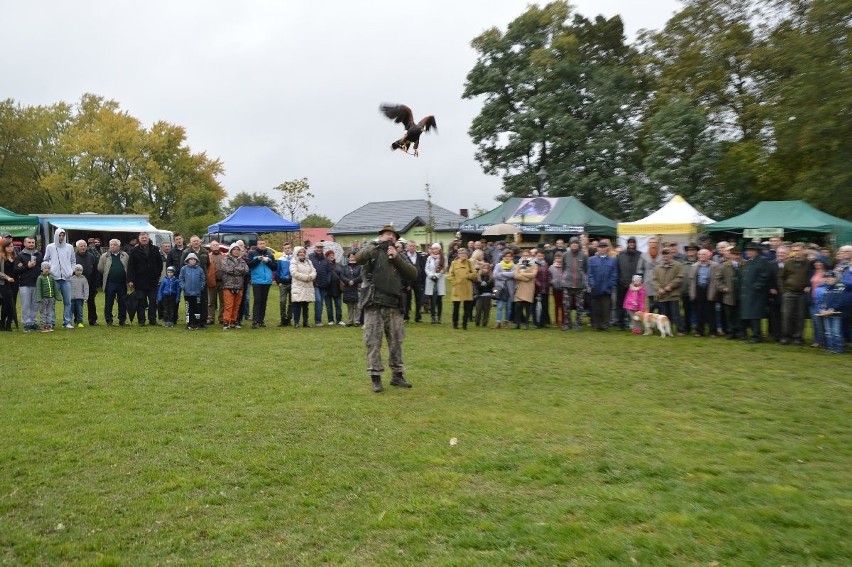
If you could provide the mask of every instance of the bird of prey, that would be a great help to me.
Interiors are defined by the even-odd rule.
[[[434,128],[437,133],[437,126],[434,115],[428,115],[415,124],[411,110],[408,106],[401,104],[396,104],[382,103],[379,108],[380,112],[396,123],[402,123],[406,131],[401,138],[391,144],[391,149],[395,150],[399,149],[407,153],[410,145],[413,145],[414,155],[415,157],[419,156],[419,139],[423,132],[427,132]]]

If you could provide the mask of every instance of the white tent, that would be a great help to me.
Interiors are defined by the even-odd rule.
[[[699,226],[716,222],[696,209],[679,195],[675,195],[661,208],[645,218],[633,222],[621,223],[617,224],[618,240],[620,245],[625,246],[629,237],[634,236],[637,241],[637,248],[643,251],[647,250],[647,245],[650,238],[658,236],[664,241],[678,243],[680,252],[684,246],[695,239]]]

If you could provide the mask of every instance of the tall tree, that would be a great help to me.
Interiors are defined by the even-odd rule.
[[[632,117],[637,113],[638,85],[633,70],[634,51],[626,45],[620,18],[588,20],[578,16],[569,24],[570,8],[565,1],[556,1],[543,7],[533,6],[508,25],[505,34],[496,28],[489,29],[471,42],[479,56],[465,83],[464,98],[483,97],[483,109],[472,123],[469,133],[478,147],[476,157],[487,174],[502,175],[504,198],[541,192],[551,195],[575,195],[606,214],[618,213],[630,205],[630,187],[636,180]],[[550,176],[548,186],[540,187],[536,174],[544,166]]]
[[[768,98],[773,103],[771,107],[772,144],[774,149],[760,182],[760,195],[764,198],[805,199],[815,206],[843,218],[852,218],[852,136],[852,4],[852,0],[787,0],[783,2],[772,2],[782,17],[771,33],[765,53],[769,77]]]
[[[637,199],[637,208],[647,215],[658,208],[661,203],[677,193],[688,200],[701,203],[704,210],[713,215],[724,214],[718,207],[712,205],[719,192],[715,178],[720,152],[719,143],[711,133],[705,115],[688,101],[673,100],[655,112],[648,122],[647,149],[643,165],[649,180],[649,191],[644,199]]]
[[[309,202],[314,196],[310,191],[310,186],[307,178],[302,178],[283,182],[273,189],[281,192],[281,205],[284,212],[287,216],[288,220],[293,220],[309,212]]]
[[[232,198],[224,209],[225,214],[231,214],[240,207],[245,206],[265,206],[279,214],[279,204],[269,195],[262,193],[255,192],[250,194],[246,192],[239,192]]]
[[[329,218],[323,215],[314,213],[308,215],[301,220],[300,225],[303,228],[331,228],[335,223]]]

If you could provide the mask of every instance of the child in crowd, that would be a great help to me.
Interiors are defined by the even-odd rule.
[[[631,330],[632,334],[641,334],[641,322],[634,319],[637,312],[644,310],[646,302],[646,291],[642,281],[642,275],[634,275],[626,293],[622,308],[626,309],[631,322]]]
[[[83,275],[83,266],[77,263],[74,268],[74,274],[70,277],[73,318],[73,324],[78,328],[83,328],[83,305],[88,300],[89,294],[89,285],[87,280]]]
[[[822,298],[821,309],[817,315],[822,319],[827,352],[842,354],[844,350],[844,338],[843,321],[849,310],[849,300],[845,285],[838,281],[837,275],[832,270],[827,270],[824,275],[825,289]]]
[[[50,332],[54,330],[55,320],[55,301],[57,290],[55,279],[50,273],[51,266],[49,262],[42,262],[41,267],[42,272],[36,281],[36,287],[35,294],[36,302],[39,307],[39,315],[43,332]]]
[[[563,262],[562,255],[558,253],[554,256],[553,263],[549,268],[550,276],[550,287],[551,285],[554,304],[554,325],[561,328],[565,324],[564,315],[564,290],[566,286],[566,278],[563,269]]]
[[[187,256],[184,267],[181,269],[179,279],[181,288],[186,299],[186,321],[188,330],[196,330],[200,328],[202,323],[201,302],[201,294],[206,292],[206,273],[198,264],[198,258],[195,253],[190,252]]]
[[[175,268],[169,265],[166,270],[166,275],[160,283],[158,290],[157,297],[158,304],[162,305],[163,309],[162,314],[163,326],[168,327],[172,327],[176,324],[177,318],[177,306],[181,290],[180,282],[175,275]]]
[[[494,279],[491,272],[491,265],[488,263],[482,263],[479,272],[479,280],[475,282],[476,304],[476,311],[475,322],[476,326],[487,327],[490,317],[490,312],[494,286]]]

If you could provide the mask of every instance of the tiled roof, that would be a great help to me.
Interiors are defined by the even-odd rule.
[[[429,218],[429,208],[426,200],[398,200],[396,201],[371,202],[342,217],[328,232],[332,234],[372,234],[386,224],[393,224],[397,231],[404,232],[414,225],[425,225]],[[435,230],[440,231],[457,230],[460,225],[466,218],[434,204],[432,204],[432,213],[435,219]]]

